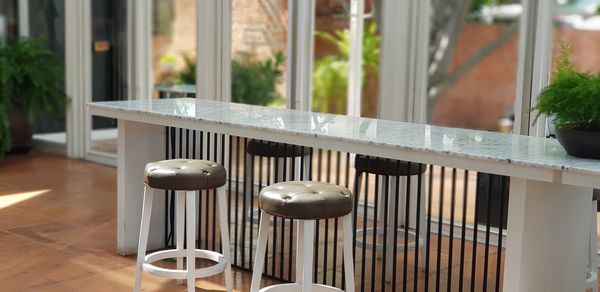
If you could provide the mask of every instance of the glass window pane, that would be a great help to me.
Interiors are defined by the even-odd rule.
[[[511,130],[514,117],[513,107],[516,90],[516,79],[518,64],[518,25],[522,9],[520,1],[508,0],[489,1],[483,0],[472,1],[471,6],[465,5],[471,2],[466,0],[454,1],[432,0],[431,14],[430,51],[428,117],[428,122],[438,125],[506,132]]]
[[[232,0],[232,62],[231,67],[232,81],[232,101],[241,103],[267,106],[286,107],[286,85],[288,21],[288,0]]]
[[[195,83],[197,24],[197,13],[196,9],[197,1],[193,0],[152,0],[152,60],[153,80],[155,85],[154,98],[182,97],[186,96],[191,97],[195,96]]]

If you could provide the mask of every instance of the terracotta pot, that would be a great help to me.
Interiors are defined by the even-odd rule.
[[[585,131],[569,128],[564,128],[566,129],[557,130],[556,133],[557,138],[568,154],[578,157],[583,158],[600,159],[600,132],[589,131]]]
[[[31,121],[29,119],[25,111],[17,107],[13,107],[11,111],[9,116],[11,129],[11,133],[12,147],[9,153],[16,154],[23,154],[28,153],[32,146],[32,138],[33,134]]]

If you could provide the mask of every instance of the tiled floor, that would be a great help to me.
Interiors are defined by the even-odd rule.
[[[134,257],[123,257],[115,254],[116,231],[116,170],[112,168],[37,152],[24,156],[8,156],[0,161],[0,291],[131,291],[134,277]],[[164,280],[151,276],[144,276],[144,291],[186,291],[184,286],[177,287],[174,281]],[[217,276],[197,281],[197,291],[224,291],[223,278]],[[247,291],[250,277],[244,273],[234,270],[235,290]]]

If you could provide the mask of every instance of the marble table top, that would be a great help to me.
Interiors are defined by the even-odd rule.
[[[92,113],[110,113],[110,117],[119,118],[124,114],[138,114],[165,118],[198,121],[205,123],[234,126],[243,129],[256,129],[277,133],[284,133],[322,139],[334,142],[349,142],[367,145],[414,151],[418,153],[430,153],[453,157],[466,158],[497,163],[527,166],[541,169],[600,175],[600,160],[581,159],[567,155],[557,140],[476,130],[463,129],[348,116],[255,106],[226,102],[187,98],[175,98],[173,99],[95,102],[88,104]]]

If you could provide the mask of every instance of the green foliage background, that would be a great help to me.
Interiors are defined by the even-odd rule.
[[[560,54],[557,65],[557,69],[553,74],[551,84],[546,87],[540,94],[538,98],[538,104],[534,109],[538,110],[538,114],[544,114],[554,117],[555,125],[557,129],[571,128],[588,131],[600,131],[600,75],[583,72],[578,72],[570,62],[569,57],[571,49],[568,45],[561,43]]]
[[[325,32],[316,32],[316,36],[325,40],[333,44],[336,48],[339,54],[325,57],[315,61],[313,69],[312,98],[312,111],[342,114],[346,113],[346,105],[348,81],[348,62],[350,54],[350,39],[349,30],[337,30],[332,34]],[[380,37],[377,33],[377,28],[376,23],[371,22],[364,31],[363,38],[363,61],[362,82],[364,87],[366,75],[377,79],[379,70],[380,48]]]
[[[47,113],[56,117],[67,101],[67,97],[59,86],[59,81],[64,80],[64,74],[52,52],[44,48],[44,40],[35,38],[23,38],[11,43],[0,42],[0,157],[11,147],[9,114],[12,107],[18,107],[24,110],[32,120],[36,114]]]

